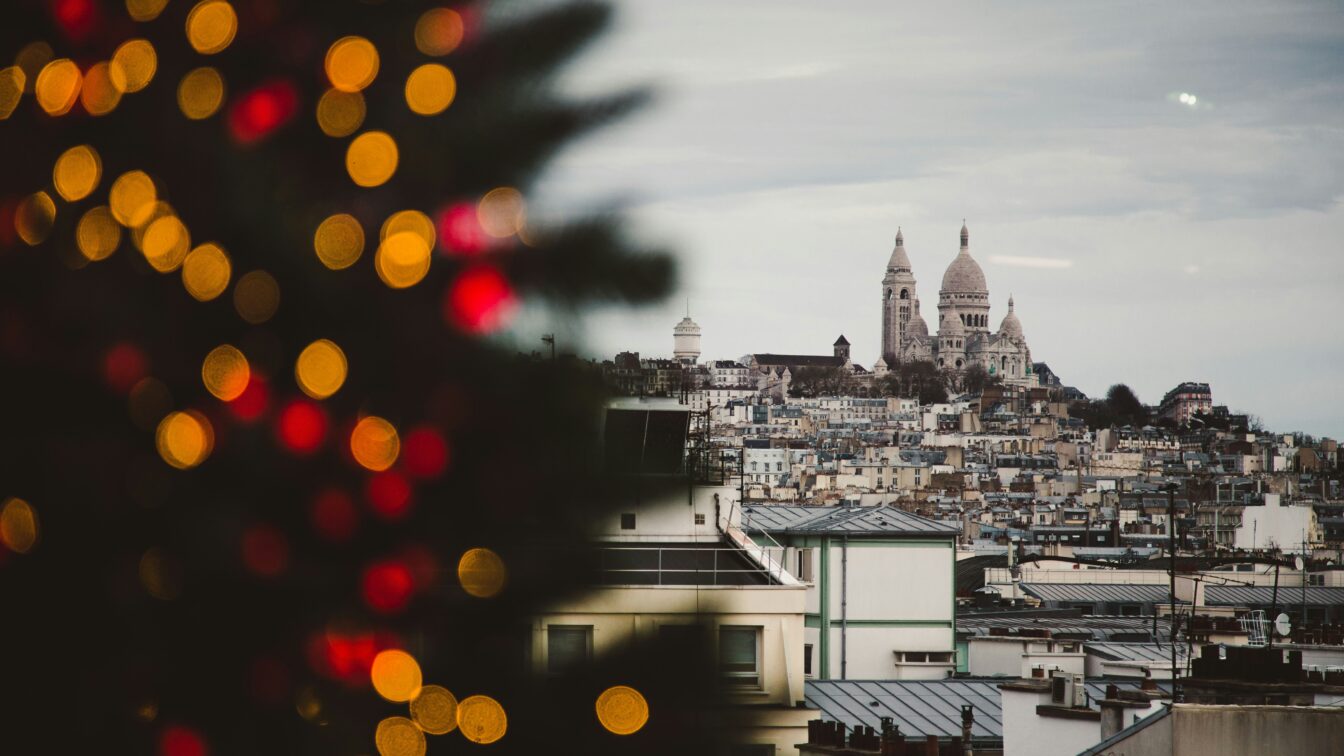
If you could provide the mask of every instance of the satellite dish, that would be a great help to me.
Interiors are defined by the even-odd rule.
[[[1294,558],[1294,566],[1297,571],[1303,571],[1305,564],[1303,557],[1300,555],[1296,555]]]
[[[1291,631],[1291,625],[1290,618],[1284,613],[1280,613],[1276,618],[1274,622],[1274,628],[1276,633],[1282,637],[1288,636]]]

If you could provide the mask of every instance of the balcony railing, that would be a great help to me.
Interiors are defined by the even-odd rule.
[[[597,583],[603,585],[696,586],[780,585],[781,581],[770,569],[754,562],[738,548],[684,546],[622,547],[604,547],[598,550]]]

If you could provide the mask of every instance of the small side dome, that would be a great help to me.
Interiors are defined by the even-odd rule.
[[[904,247],[903,235],[898,226],[898,232],[895,238],[895,242],[893,250],[889,258],[887,268],[890,270],[911,270],[911,263]]]
[[[1008,311],[1001,323],[998,334],[1000,338],[1008,338],[1017,341],[1021,341],[1024,339],[1021,325],[1019,320],[1014,311],[1014,305],[1013,298],[1010,296],[1008,303]]]

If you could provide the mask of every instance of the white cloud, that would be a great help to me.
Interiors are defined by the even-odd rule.
[[[996,264],[1015,267],[1046,269],[1065,269],[1073,267],[1073,261],[1065,259],[1055,258],[997,255],[990,255],[989,261]]]

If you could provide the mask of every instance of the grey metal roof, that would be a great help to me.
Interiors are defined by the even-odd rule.
[[[1271,606],[1274,601],[1274,588],[1270,586],[1210,586],[1205,590],[1205,603],[1211,605],[1254,606]],[[1305,591],[1306,595],[1305,603],[1314,606],[1333,606],[1344,605],[1344,587],[1308,586]],[[1279,586],[1277,602],[1280,607],[1304,604],[1302,586],[1290,587]]]
[[[978,617],[973,614],[958,614],[956,624],[957,636],[988,636],[991,628],[1022,629],[1048,629],[1054,637],[1081,638],[1090,642],[1112,642],[1122,639],[1152,638],[1154,631],[1154,617],[1130,617],[1114,615],[1090,615],[1078,617],[1026,617],[998,616]],[[1156,623],[1158,637],[1166,637],[1169,633],[1169,619],[1158,617]]]
[[[998,685],[1013,678],[953,679],[925,681],[898,681],[810,680],[805,682],[805,701],[808,706],[820,710],[823,719],[844,723],[849,728],[865,725],[880,729],[882,716],[891,716],[905,736],[918,739],[931,735],[946,738],[961,737],[961,705],[971,705],[974,710],[973,738],[1001,740],[1003,735],[1001,694]],[[1139,689],[1140,681],[1094,680],[1086,683],[1090,704],[1104,698],[1106,685],[1114,684],[1121,689]],[[1169,684],[1158,683],[1165,690]]]
[[[742,507],[742,528],[748,532],[770,532],[833,533],[882,535],[889,534],[935,536],[947,536],[960,533],[960,525],[953,523],[946,523],[923,518],[890,505],[856,507],[773,505],[748,505]]]
[[[1110,584],[1032,583],[1023,582],[1020,587],[1027,593],[1044,601],[1072,602],[1159,603],[1167,602],[1170,596],[1168,586],[1155,584]]]
[[[1171,644],[1141,643],[1087,642],[1084,647],[1086,653],[1096,655],[1108,660],[1147,662],[1164,662],[1169,666],[1171,662],[1171,652],[1172,648]],[[1178,664],[1185,659],[1187,648],[1178,644],[1177,649]]]

